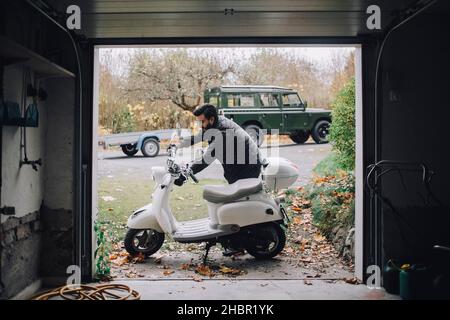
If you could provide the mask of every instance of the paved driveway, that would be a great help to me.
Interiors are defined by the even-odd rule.
[[[156,158],[145,158],[139,153],[133,157],[127,157],[120,151],[100,151],[98,155],[98,177],[101,178],[110,175],[117,175],[122,173],[126,173],[131,176],[136,175],[142,177],[150,176],[150,169],[154,166],[165,166],[167,158],[167,154],[162,150]],[[263,146],[261,150],[264,155],[264,153],[273,155],[278,153],[281,157],[286,158],[297,164],[300,169],[300,176],[295,185],[302,185],[306,184],[311,175],[312,169],[324,158],[330,153],[331,145],[327,144],[323,144],[319,145],[312,142],[309,142],[302,145],[292,144],[286,144],[279,147],[277,151]],[[196,176],[200,179],[216,179],[223,176],[223,170],[219,162],[215,162]]]

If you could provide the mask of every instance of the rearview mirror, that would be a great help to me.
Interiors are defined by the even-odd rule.
[[[307,103],[308,105],[307,101],[304,101],[303,104],[303,106],[306,110],[307,107]]]

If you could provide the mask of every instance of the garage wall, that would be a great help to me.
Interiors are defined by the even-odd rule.
[[[450,38],[447,32],[448,17],[436,12],[419,16],[393,34],[386,47],[382,62],[382,96],[381,125],[382,129],[381,142],[381,159],[385,159],[412,162],[423,162],[436,173],[431,188],[444,205],[450,206],[450,200],[448,196],[450,172],[448,147],[450,136],[448,121],[450,117],[449,88],[448,76],[450,72]],[[413,237],[423,244],[425,240],[441,236],[439,241],[449,241],[450,210],[444,211],[436,207],[435,200],[426,205],[422,199],[427,193],[421,181],[420,172],[405,173],[402,178],[394,172],[383,178],[383,194],[393,201],[394,207],[399,210],[403,218],[415,231],[411,231],[407,225],[393,216],[391,211],[385,207],[381,214],[384,221],[383,237],[385,249],[385,258],[399,258],[409,260],[417,258],[417,242],[410,242]]]
[[[3,165],[9,169],[2,171],[3,186],[1,204],[8,206],[15,206],[16,210],[16,217],[21,217],[32,212],[39,210],[43,197],[45,169],[45,163],[36,173],[29,164],[19,169],[20,153],[20,128],[16,126],[5,126],[3,129]],[[39,158],[43,158],[45,154],[45,145],[47,118],[47,110],[44,102],[38,104],[39,114],[39,128],[27,128],[27,151],[29,160],[35,160]],[[4,91],[6,101],[12,101],[20,103],[22,95],[22,84],[23,68],[19,66],[9,66],[4,69],[5,86]],[[32,99],[28,97],[26,105],[32,103]],[[6,220],[6,216],[1,216],[2,222]]]
[[[50,79],[46,81],[49,97],[47,102],[48,108],[48,122],[46,140],[46,152],[45,157],[47,164],[44,181],[44,188],[45,192],[41,212],[43,231],[40,276],[48,285],[65,283],[67,266],[74,264],[73,223],[73,163],[74,131],[75,79]]]
[[[68,266],[74,264],[73,206],[74,111],[75,101],[75,78],[42,78],[40,85],[48,94],[47,100],[38,103],[39,113],[39,128],[27,128],[27,148],[29,160],[42,159],[43,165],[37,172],[27,165],[19,169],[20,151],[20,127],[1,126],[3,134],[2,143],[2,182],[0,207],[7,206],[15,207],[15,215],[9,217],[1,215],[0,233],[1,279],[5,286],[4,290],[0,290],[0,299],[13,297],[28,286],[42,283],[52,285],[64,283],[67,276],[66,271]],[[73,49],[66,35],[31,9],[24,1],[8,1],[1,3],[0,18],[0,34],[72,72],[76,71]],[[4,67],[3,81],[4,99],[20,103],[23,88],[22,81],[23,68],[19,63]],[[35,78],[31,72],[31,81]],[[27,104],[32,101],[29,97]]]
[[[42,240],[41,236],[40,209],[44,195],[44,183],[46,167],[45,159],[47,124],[47,111],[45,102],[38,104],[39,114],[39,128],[26,128],[27,142],[27,152],[29,160],[43,159],[43,166],[38,168],[37,173],[30,165],[19,166],[21,137],[20,128],[16,126],[3,126],[2,157],[2,183],[1,202],[2,206],[15,207],[15,217],[1,216],[2,225],[1,254],[1,269],[2,279],[6,289],[1,296],[7,297],[15,294],[25,287],[31,284],[39,278],[40,252]],[[19,66],[9,66],[4,69],[4,100],[21,103],[23,84],[22,80],[23,68]],[[26,105],[33,101],[29,98]],[[31,81],[35,76],[31,74]]]

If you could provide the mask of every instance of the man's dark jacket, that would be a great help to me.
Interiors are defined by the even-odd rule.
[[[212,128],[206,130],[202,130],[198,135],[192,136],[182,141],[179,146],[182,148],[191,146],[202,141],[208,141],[209,145],[202,158],[194,162],[191,168],[194,174],[204,169],[216,158],[222,164],[224,171],[224,176],[228,183],[232,183],[240,179],[250,178],[254,178],[259,176],[261,169],[261,159],[258,146],[245,130],[234,122],[220,115]]]

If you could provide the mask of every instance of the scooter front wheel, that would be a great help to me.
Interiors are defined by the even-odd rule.
[[[164,233],[158,232],[152,229],[128,229],[124,240],[124,244],[126,251],[132,255],[136,255],[140,253],[144,254],[146,256],[150,256],[158,251],[161,247],[164,241],[165,237]]]
[[[271,223],[253,228],[250,233],[250,238],[246,247],[246,251],[251,255],[257,259],[270,259],[274,257],[280,253],[283,249],[286,242],[286,238],[284,230],[280,226],[279,224]]]

